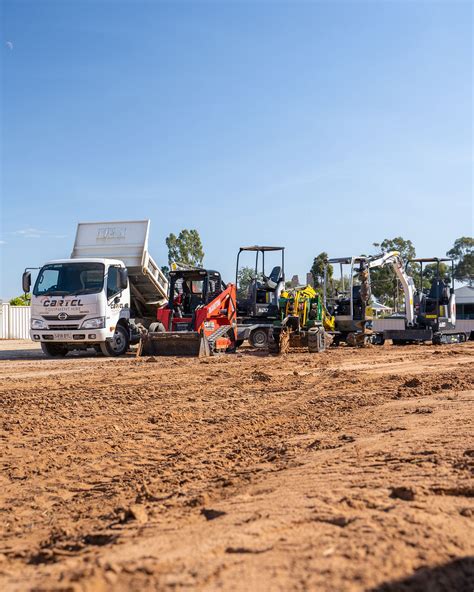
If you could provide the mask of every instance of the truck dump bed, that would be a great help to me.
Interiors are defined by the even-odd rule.
[[[151,256],[148,251],[149,219],[139,221],[126,221],[83,223],[78,223],[74,247],[70,258],[104,258],[117,259],[123,261],[128,271],[133,302],[139,316],[155,318],[157,305],[167,298],[168,288],[168,280]]]

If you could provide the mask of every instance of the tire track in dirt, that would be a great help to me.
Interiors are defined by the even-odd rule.
[[[375,429],[376,437],[398,451],[399,437],[415,437],[404,427],[405,411],[400,411],[400,423],[395,422],[398,404],[414,405],[409,420],[426,421],[434,416],[433,405],[448,404],[448,416],[459,393],[472,388],[472,373],[467,365],[474,350],[470,343],[458,350],[408,347],[402,373],[389,368],[392,349],[332,350],[322,357],[299,353],[277,358],[246,354],[202,361],[163,359],[155,363],[129,358],[107,361],[92,357],[61,361],[62,375],[12,376],[0,384],[3,405],[1,420],[2,471],[0,500],[5,518],[0,540],[5,582],[11,587],[21,572],[49,583],[76,576],[83,586],[99,580],[109,586],[115,572],[98,565],[124,543],[133,547],[156,529],[167,528],[166,541],[183,552],[202,529],[201,511],[214,504],[237,504],[247,488],[272,481],[285,492],[292,482],[282,477],[289,471],[301,471],[312,455],[336,457],[344,450],[352,450],[352,465],[339,461],[334,466],[335,478],[344,483],[344,470],[361,482],[366,472],[396,465],[387,455],[376,456],[358,473],[353,466],[361,461],[355,451],[359,440]],[[218,584],[220,578],[199,568],[199,577],[192,576],[196,567],[180,570],[183,560],[171,559],[166,568],[155,557],[147,568],[119,569],[115,581],[126,587],[135,579],[167,585],[181,573],[201,586]],[[234,543],[215,567],[218,573],[230,573],[230,565],[249,555]],[[453,488],[453,474],[471,460],[457,451],[448,465],[446,481],[432,487]],[[400,461],[401,467],[435,466],[427,453],[418,460]],[[189,528],[190,539],[177,548],[174,542],[183,528]],[[382,420],[384,405],[391,404],[390,421],[385,424]],[[40,362],[37,367],[56,369],[55,362]],[[82,567],[87,558],[93,567],[90,573]],[[383,374],[375,375],[374,367],[386,367]],[[351,559],[359,570],[362,559]],[[24,580],[17,589],[29,589]],[[431,372],[419,372],[423,365]],[[272,508],[272,499],[264,501]]]

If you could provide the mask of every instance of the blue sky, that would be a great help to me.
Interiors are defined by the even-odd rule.
[[[232,279],[238,246],[251,243],[281,244],[287,246],[287,275],[299,274],[303,278],[315,255],[324,250],[335,257],[370,252],[372,242],[401,235],[414,241],[419,256],[442,256],[458,236],[473,234],[472,2],[297,2],[187,2],[3,0],[2,4],[1,204],[1,298],[19,294],[22,268],[70,255],[77,221],[151,218],[150,251],[160,264],[166,264],[165,235],[183,228],[197,228],[202,235],[208,266],[221,270],[226,281]]]

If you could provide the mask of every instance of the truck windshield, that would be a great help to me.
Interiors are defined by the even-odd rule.
[[[33,290],[34,296],[51,295],[62,295],[60,296],[99,293],[102,290],[104,281],[104,264],[91,262],[87,263],[71,263],[62,263],[45,265],[40,271]]]

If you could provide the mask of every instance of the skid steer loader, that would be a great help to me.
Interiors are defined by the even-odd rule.
[[[237,323],[236,290],[233,284],[225,285],[217,271],[202,269],[181,269],[170,271],[170,287],[168,303],[157,311],[157,319],[142,336],[138,355],[189,356],[209,356],[221,352],[235,351]]]
[[[273,324],[273,340],[269,344],[269,353],[285,353],[292,347],[306,347],[310,353],[317,353],[323,351],[331,344],[332,338],[329,332],[334,330],[334,319],[327,311],[323,305],[321,296],[309,285],[305,287],[295,288],[289,291],[282,292],[279,302],[280,319]]]

